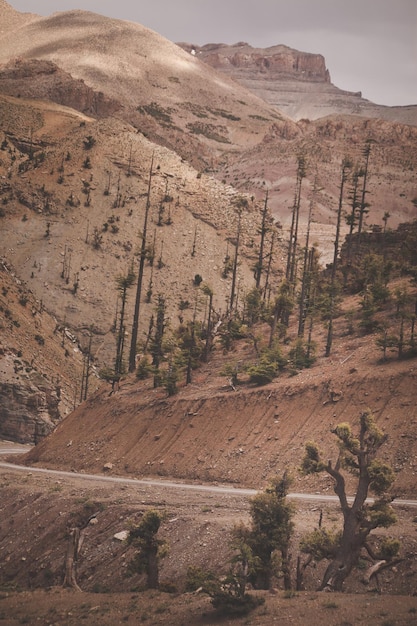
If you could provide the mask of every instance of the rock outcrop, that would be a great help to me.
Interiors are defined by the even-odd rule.
[[[104,117],[113,114],[121,108],[120,104],[107,97],[101,92],[94,91],[91,87],[87,86],[83,80],[74,78],[68,73],[62,70],[54,63],[48,60],[26,59],[15,59],[0,68],[0,92],[6,95],[25,98],[46,100],[70,107],[87,115],[95,117]]]
[[[325,65],[325,60],[322,55],[303,52],[295,50],[283,45],[279,45],[264,49],[252,48],[248,43],[240,43],[233,46],[229,46],[221,44],[208,44],[202,47],[195,47],[189,44],[179,44],[185,49],[196,54],[200,58],[213,67],[231,75],[235,78],[250,79],[254,73],[262,76],[276,79],[280,77],[293,78],[303,81],[312,81],[330,83],[330,75]]]
[[[1,417],[0,424],[0,438],[21,443],[27,443],[36,444],[52,431],[61,418],[59,410],[59,389],[52,389],[46,385],[36,386],[28,380],[14,383],[0,383],[0,402],[1,408],[0,413]]]

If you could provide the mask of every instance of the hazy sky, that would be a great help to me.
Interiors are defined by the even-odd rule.
[[[256,47],[284,44],[299,50],[323,54],[333,83],[340,88],[355,91],[362,91],[363,97],[379,104],[398,105],[417,104],[417,0],[135,0],[21,0],[7,0],[15,9],[45,15],[75,8],[87,10],[113,17],[134,21],[154,30],[174,42],[187,42],[199,45],[207,43],[233,43],[244,41]]]

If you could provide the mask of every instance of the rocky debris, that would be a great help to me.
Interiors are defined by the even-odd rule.
[[[129,531],[126,530],[115,533],[113,536],[114,539],[121,542],[126,541],[129,535]]]

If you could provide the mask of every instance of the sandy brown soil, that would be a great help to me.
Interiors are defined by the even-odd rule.
[[[155,626],[225,626],[240,625],[267,626],[275,624],[283,626],[304,626],[309,623],[320,624],[324,626],[383,626],[414,626],[416,622],[417,599],[401,596],[392,597],[373,595],[352,596],[345,594],[335,594],[330,597],[319,593],[301,592],[288,599],[281,591],[274,595],[266,592],[256,594],[265,599],[265,603],[245,618],[227,618],[217,615],[213,610],[209,598],[193,594],[175,596],[157,592],[114,594],[80,594],[56,588],[46,591],[0,594],[0,625],[13,626],[24,623],[48,624],[72,626],[83,624],[94,626],[114,626],[118,624],[151,624]]]

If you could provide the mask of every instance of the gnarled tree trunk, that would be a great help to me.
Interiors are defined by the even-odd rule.
[[[82,544],[81,530],[77,527],[72,529],[71,529],[68,541],[65,563],[65,573],[63,585],[65,587],[69,587],[78,591],[82,591],[76,580],[76,565],[80,548]]]

